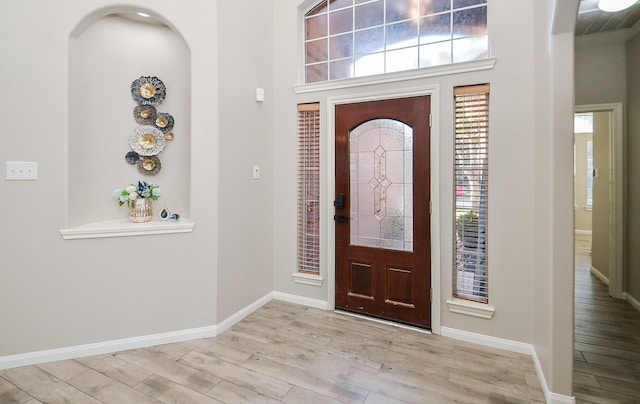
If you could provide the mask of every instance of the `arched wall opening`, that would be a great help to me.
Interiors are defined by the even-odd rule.
[[[190,202],[191,116],[190,49],[182,36],[160,17],[139,17],[133,8],[100,10],[88,16],[78,24],[69,37],[68,50],[68,154],[67,175],[68,197],[67,228],[93,223],[123,219],[127,217],[126,207],[119,207],[112,191],[141,180],[161,186],[163,196],[154,203],[154,215],[166,206],[184,217],[189,217]],[[155,76],[162,80],[167,88],[165,102],[156,106],[158,111],[169,113],[175,120],[173,132],[175,136],[157,156],[161,163],[161,170],[155,175],[142,174],[136,166],[127,164],[124,157],[130,150],[129,137],[139,125],[134,119],[133,110],[137,103],[133,100],[130,90],[131,83],[141,76]]]

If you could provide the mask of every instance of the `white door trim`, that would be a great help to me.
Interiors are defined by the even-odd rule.
[[[611,113],[611,122],[609,147],[610,151],[609,159],[610,163],[611,185],[609,192],[611,210],[609,224],[610,247],[609,278],[609,294],[615,298],[624,299],[625,274],[623,270],[624,248],[624,167],[625,163],[624,146],[623,109],[622,103],[605,103],[603,104],[575,105],[575,112],[597,112],[606,111]]]
[[[431,332],[440,335],[440,301],[441,297],[440,278],[440,224],[439,139],[439,84],[405,89],[397,89],[390,91],[376,91],[340,96],[328,97],[326,104],[327,111],[325,124],[327,136],[326,143],[327,166],[324,171],[327,177],[326,187],[324,189],[324,199],[325,219],[327,256],[327,297],[328,309],[335,310],[335,223],[333,219],[334,211],[333,202],[335,198],[335,106],[342,104],[429,95],[431,103],[431,131],[430,142],[431,154],[430,159],[431,181],[431,285],[433,292],[431,306]]]

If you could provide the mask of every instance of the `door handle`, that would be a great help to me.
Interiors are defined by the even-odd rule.
[[[350,218],[342,215],[334,215],[334,220],[337,222],[341,223],[345,223],[349,222]]]

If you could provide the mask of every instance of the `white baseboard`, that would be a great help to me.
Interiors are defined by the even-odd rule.
[[[216,326],[217,335],[218,335],[230,328],[237,323],[253,312],[261,307],[273,299],[273,291],[240,310],[219,323]]]
[[[225,331],[265,304],[274,299],[327,310],[327,302],[279,292],[271,292],[230,316],[216,325],[149,335],[67,347],[7,356],[0,356],[0,370],[37,364],[116,352],[196,339],[214,337]]]
[[[544,394],[545,398],[547,404],[576,404],[575,397],[566,396],[554,393],[550,391],[543,372],[536,352],[533,345],[516,341],[499,338],[446,327],[441,327],[441,335],[447,337],[490,347],[531,355],[536,368],[536,372]]]
[[[286,293],[274,291],[272,294],[273,299],[301,305],[324,310],[328,310],[328,302],[324,300],[315,299]]]
[[[554,393],[550,391],[548,385],[544,376],[540,362],[535,349],[533,349],[532,356],[538,377],[545,396],[545,400],[546,404],[576,404],[576,399],[572,396],[567,396]]]
[[[625,292],[623,295],[624,299],[632,305],[636,310],[640,311],[640,301],[639,301],[632,296]]]
[[[43,363],[111,353],[120,351],[147,347],[196,339],[213,337],[223,332],[272,299],[272,293],[269,293],[216,325],[149,335],[74,346],[7,356],[0,357],[0,370]]]
[[[609,286],[610,284],[609,278],[607,277],[596,268],[593,266],[591,266],[590,271],[602,281],[605,285]]]
[[[49,362],[99,355],[121,351],[189,340],[194,339],[211,337],[218,335],[217,326],[204,327],[156,334],[81,345],[14,355],[0,357],[0,370]]]
[[[533,352],[533,346],[530,344],[479,334],[457,329],[442,326],[441,329],[441,334],[442,336],[490,347],[531,355]]]

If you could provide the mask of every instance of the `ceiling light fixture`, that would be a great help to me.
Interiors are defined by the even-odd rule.
[[[147,18],[151,16],[150,15],[144,12],[137,12],[137,13],[139,16]],[[635,0],[634,1],[635,3]]]
[[[615,12],[623,10],[630,7],[635,4],[638,0],[599,0],[598,4],[598,8],[603,11],[608,12]]]

